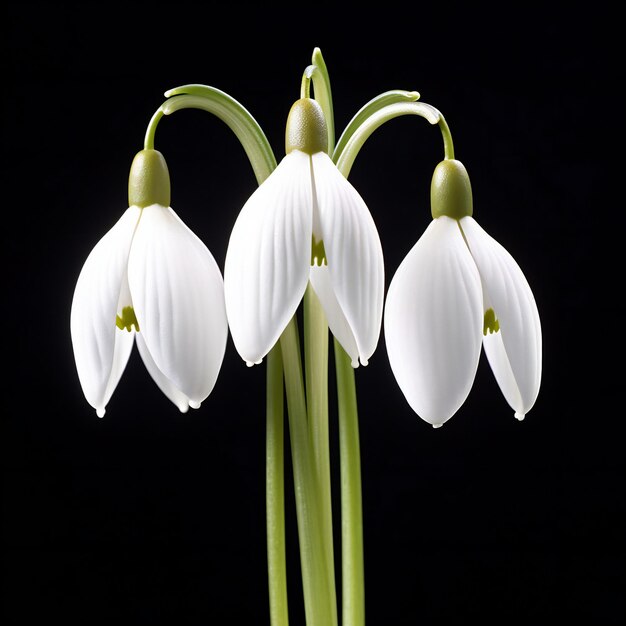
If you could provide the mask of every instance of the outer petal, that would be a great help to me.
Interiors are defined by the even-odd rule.
[[[312,201],[310,155],[294,150],[282,160],[276,169],[248,200],[238,216],[231,235],[225,262],[225,288],[226,308],[232,336],[237,351],[249,365],[259,362],[269,352],[296,311],[308,284],[311,255],[312,221]]]
[[[412,408],[426,421],[436,426],[441,425],[455,413],[464,402],[471,388],[479,361],[481,346],[483,313],[480,277],[462,237],[457,221],[444,216],[434,220],[402,262],[392,280],[387,295],[384,324],[387,349],[392,370],[400,387]]]
[[[171,209],[156,204],[143,209],[143,214],[133,242],[128,267],[129,284],[136,315],[145,344],[157,367],[173,385],[195,403],[199,403],[207,397],[214,387],[224,356],[228,330],[224,302],[222,277],[214,258],[206,247],[178,217]]]
[[[311,269],[310,281],[313,288],[321,303],[327,318],[329,329],[339,342],[348,355],[351,357],[353,367],[357,367],[359,354],[357,344],[351,329],[336,298],[331,285],[329,272],[327,265],[321,266],[313,265]]]
[[[101,417],[104,413],[104,409],[116,386],[130,355],[133,339],[132,333],[119,331],[115,323],[122,286],[126,278],[127,265],[131,243],[140,215],[140,208],[130,207],[107,234],[98,242],[88,257],[79,275],[72,302],[70,327],[75,359],[80,382],[87,401],[95,408]]]
[[[326,154],[318,153],[312,156],[316,203],[314,211],[319,210],[319,221],[327,259],[331,283],[338,303],[355,337],[361,362],[365,366],[377,346],[380,333],[384,298],[384,266],[382,248],[377,230],[371,215],[362,198],[354,188],[342,175]]]
[[[473,218],[465,217],[460,222],[473,257],[479,269],[487,305],[493,308],[500,325],[499,337],[486,337],[484,343],[485,351],[497,381],[507,401],[520,419],[533,407],[539,391],[542,366],[542,340],[540,320],[534,296],[523,273],[511,255],[494,239],[483,230]]]
[[[176,387],[157,367],[147,347],[144,339],[142,333],[138,333],[136,338],[138,350],[147,369],[154,381],[161,390],[178,408],[182,413],[186,413],[189,408],[189,398]]]

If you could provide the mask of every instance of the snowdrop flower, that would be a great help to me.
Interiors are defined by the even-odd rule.
[[[230,238],[224,269],[226,307],[231,333],[236,349],[249,366],[260,362],[273,346],[296,311],[310,281],[324,309],[331,331],[351,358],[353,366],[366,365],[376,347],[380,333],[384,293],[384,269],[381,243],[372,217],[361,196],[341,174],[327,154],[327,130],[321,107],[313,99],[303,98],[294,104],[288,117],[286,133],[286,155],[274,171],[246,202],[237,219]]]
[[[532,292],[519,266],[508,252],[479,226],[472,216],[472,199],[470,181],[464,166],[457,160],[445,160],[436,167],[431,188],[432,222],[400,265],[390,284],[386,301],[384,326],[386,345],[392,370],[409,404],[418,415],[435,427],[440,426],[456,412],[467,398],[475,377],[482,344],[492,370],[506,400],[520,421],[533,406],[539,391],[542,362],[542,342],[539,315]]]
[[[183,412],[198,407],[213,389],[224,355],[228,329],[225,312],[222,275],[211,253],[170,208],[169,173],[161,153],[153,150],[142,150],[134,158],[129,179],[129,207],[112,229],[100,240],[89,255],[78,278],[71,309],[71,334],[78,375],[86,399],[101,418],[129,359],[134,341],[150,374],[162,391]]]

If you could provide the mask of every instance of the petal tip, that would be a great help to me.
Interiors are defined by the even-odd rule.
[[[435,430],[436,429],[440,428],[443,424],[444,423],[440,423],[436,424],[432,424],[432,426]]]
[[[518,421],[523,421],[525,417],[525,414],[517,412],[516,413],[515,411],[514,416]]]
[[[103,418],[106,412],[104,407],[102,407],[96,409],[96,413],[98,418]]]
[[[191,407],[193,409],[199,409],[201,406],[201,401],[189,400],[189,407]]]

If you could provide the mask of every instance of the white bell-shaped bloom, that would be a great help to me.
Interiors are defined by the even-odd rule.
[[[471,197],[463,210],[449,206],[467,193],[449,192],[450,180],[445,183],[447,214],[433,204],[433,221],[400,265],[390,284],[386,300],[384,326],[386,346],[392,371],[409,404],[418,415],[434,426],[440,426],[458,410],[468,396],[476,374],[482,345],[504,397],[520,420],[533,407],[539,392],[542,363],[541,327],[536,303],[527,281],[517,263],[503,247],[485,232],[471,216]],[[447,177],[455,166],[463,176],[467,176],[460,162],[448,163]]]
[[[352,365],[366,364],[376,348],[381,328],[384,291],[384,269],[381,243],[372,217],[364,201],[354,188],[341,174],[325,151],[325,129],[319,104],[305,98],[294,105],[288,123],[288,153],[269,177],[257,189],[242,208],[231,234],[224,269],[226,309],[235,348],[249,365],[260,362],[273,346],[296,311],[310,281],[324,309],[331,331],[352,359]],[[315,140],[290,137],[290,126],[299,129],[314,127]],[[301,124],[293,124],[294,116],[306,120]]]
[[[200,240],[165,203],[170,198],[168,193],[163,204],[157,203],[144,206],[131,205],[115,225],[97,244],[89,255],[78,278],[71,309],[71,335],[78,374],[85,397],[101,418],[127,363],[136,337],[139,352],[150,374],[162,391],[183,412],[198,407],[213,389],[224,357],[228,329],[225,311],[222,275],[211,253]],[[163,194],[148,193],[146,197],[163,199]]]

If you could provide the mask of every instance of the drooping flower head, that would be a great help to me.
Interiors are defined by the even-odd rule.
[[[440,426],[456,412],[467,398],[475,377],[482,344],[492,370],[506,400],[520,420],[533,407],[539,391],[542,361],[541,327],[536,303],[525,276],[511,255],[473,220],[471,185],[465,167],[458,160],[450,159],[440,163],[435,170],[431,186],[432,222],[400,265],[390,284],[386,300],[384,325],[387,350],[393,373],[409,404],[418,415],[434,426]]]
[[[101,418],[129,359],[135,339],[140,354],[151,376],[166,395],[183,412],[198,407],[213,389],[223,360],[228,330],[225,312],[222,276],[213,256],[202,242],[180,219],[170,207],[170,187],[167,166],[161,153],[154,150],[142,150],[134,158],[129,179],[129,207],[112,229],[100,240],[89,255],[80,273],[73,297],[70,326],[76,364],[81,385],[86,399]]]
[[[382,248],[372,216],[360,195],[342,175],[327,154],[327,131],[322,109],[315,100],[303,98],[293,105],[288,118],[286,132],[286,155],[274,171],[249,198],[236,220],[229,242],[224,271],[226,307],[231,333],[236,349],[249,365],[260,362],[273,346],[296,311],[310,281],[325,311],[330,329],[351,358],[354,367],[367,364],[376,347],[380,333],[384,292],[384,274]]]

